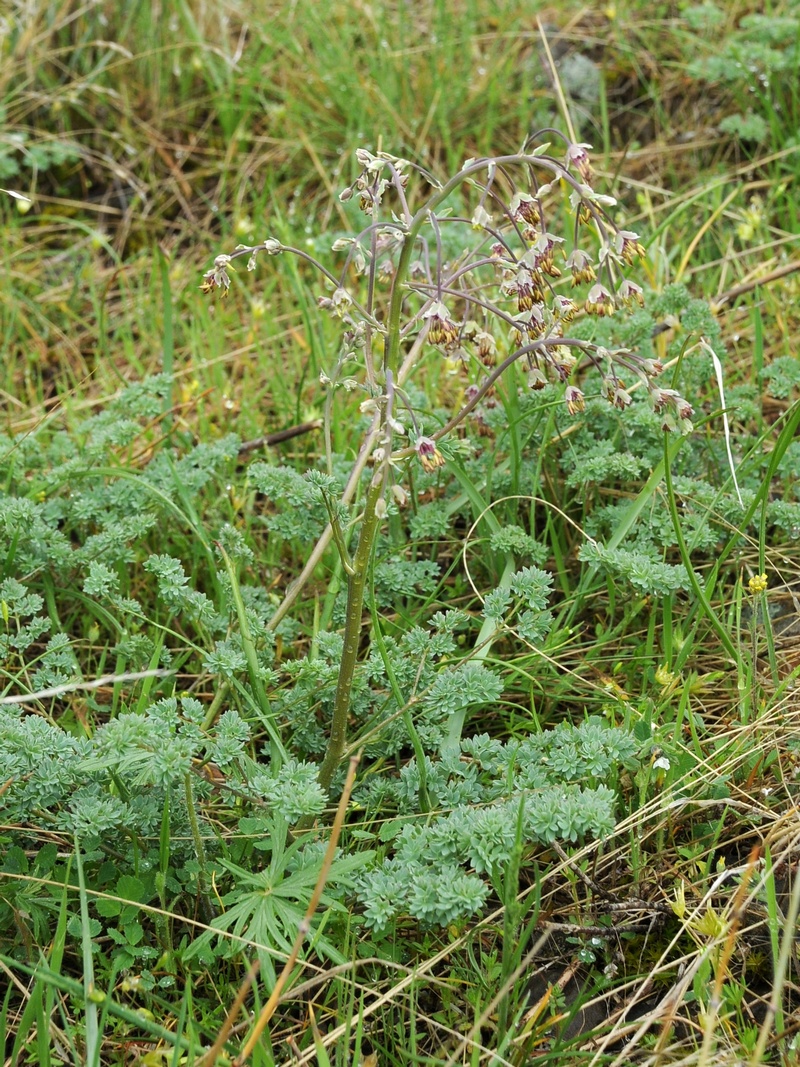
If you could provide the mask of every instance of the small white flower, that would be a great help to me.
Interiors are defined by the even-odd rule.
[[[653,764],[653,768],[658,770],[669,771],[671,766],[669,759],[664,756],[661,756],[655,760]]]

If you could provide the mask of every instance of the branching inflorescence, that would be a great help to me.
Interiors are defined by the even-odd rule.
[[[427,472],[446,462],[446,439],[481,403],[513,364],[523,365],[531,389],[562,383],[565,405],[572,416],[584,410],[584,371],[594,368],[600,377],[600,393],[618,410],[630,406],[633,381],[646,389],[666,431],[690,432],[692,407],[680,394],[657,383],[663,365],[627,349],[612,350],[570,333],[570,324],[588,316],[605,317],[643,306],[643,289],[625,273],[645,254],[637,233],[618,227],[610,212],[617,201],[595,191],[587,145],[567,143],[561,155],[551,154],[547,138],[563,138],[556,130],[544,130],[530,138],[518,154],[467,160],[459,172],[443,184],[419,165],[383,152],[358,151],[359,176],[339,195],[342,203],[354,200],[370,221],[358,234],[336,240],[332,250],[346,255],[338,275],[307,252],[272,238],[218,257],[200,287],[206,292],[229,291],[231,262],[246,255],[248,269],[254,271],[259,253],[295,255],[314,267],[327,287],[318,304],[343,322],[342,348],[335,367],[321,376],[330,398],[338,387],[363,390],[362,411],[373,418],[368,443],[373,469],[362,512],[358,545],[351,559],[338,532],[335,510],[331,505],[331,530],[348,576],[348,603],[339,684],[321,782],[327,788],[344,754],[346,724],[361,628],[364,593],[374,542],[390,501],[403,494],[395,473],[402,462],[416,457]],[[466,386],[462,405],[445,424],[427,432],[403,385],[427,347],[439,351],[452,370],[479,368],[478,378]],[[418,207],[410,192],[412,176],[422,188]]]

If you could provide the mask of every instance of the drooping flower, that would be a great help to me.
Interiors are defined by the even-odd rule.
[[[434,440],[429,437],[420,437],[415,444],[415,449],[424,470],[429,474],[444,465],[445,459],[439,451]]]
[[[604,380],[604,389],[606,397],[612,405],[620,410],[627,408],[632,402],[632,398],[630,394],[626,389],[623,382],[616,378]]]
[[[428,323],[428,340],[431,344],[445,348],[456,343],[459,333],[457,324],[452,320],[446,307],[441,301],[434,301],[423,317]]]
[[[589,143],[578,143],[576,144],[570,144],[567,149],[565,162],[567,167],[577,169],[584,182],[589,182],[593,175],[592,169],[588,152],[592,147]]]
[[[537,200],[529,194],[524,192],[517,192],[514,195],[509,206],[511,215],[516,221],[528,224],[534,226],[538,225],[541,220],[541,214]]]
[[[553,305],[553,309],[556,315],[564,322],[570,322],[576,315],[579,309],[577,304],[568,297],[560,294],[554,298]]]
[[[622,260],[629,265],[633,263],[636,258],[644,258],[646,253],[644,247],[640,242],[638,234],[632,231],[620,230],[614,236],[614,246],[615,250]]]
[[[572,274],[572,283],[573,287],[584,283],[590,283],[594,281],[596,277],[595,271],[590,257],[588,253],[581,249],[577,248],[566,258],[566,265]]]
[[[583,392],[577,387],[569,385],[565,392],[565,398],[566,404],[569,414],[573,416],[582,412],[585,410],[585,398]]]
[[[477,347],[477,354],[484,364],[488,366],[493,366],[495,361],[496,351],[496,341],[493,335],[487,331],[481,330],[474,336],[474,342]]]
[[[216,289],[221,289],[220,297],[224,298],[229,290],[231,282],[228,271],[235,269],[230,266],[233,257],[226,254],[221,254],[214,259],[214,267],[203,275],[203,282],[199,289],[204,293],[209,293]]]
[[[503,283],[502,288],[503,292],[510,296],[515,296],[517,301],[517,308],[519,312],[530,310],[534,303],[541,302],[544,298],[544,293],[541,276],[537,271],[533,271],[522,262],[519,267],[514,277]]]
[[[588,314],[603,316],[609,316],[613,314],[614,310],[614,300],[610,292],[602,285],[598,283],[593,286],[589,291],[585,303],[585,309]]]
[[[617,295],[621,302],[629,306],[635,303],[642,307],[644,306],[644,298],[642,288],[634,282],[628,279],[624,279],[617,288]]]
[[[538,236],[523,259],[533,260],[532,265],[535,269],[541,270],[550,276],[556,278],[561,277],[561,272],[554,264],[554,252],[557,245],[563,243],[564,239],[550,233],[546,232]]]

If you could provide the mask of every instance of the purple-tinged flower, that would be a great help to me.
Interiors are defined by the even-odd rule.
[[[511,342],[514,347],[519,347],[526,343],[527,339],[541,337],[545,330],[544,308],[541,303],[535,303],[529,309],[514,316],[515,327],[511,332]]]
[[[495,362],[496,352],[496,341],[493,335],[487,331],[481,330],[474,336],[474,342],[477,347],[477,354],[484,364],[488,366],[493,366]]]
[[[583,392],[575,386],[569,385],[565,392],[565,398],[566,404],[569,414],[573,416],[582,412],[585,410],[585,398]]]
[[[644,307],[644,298],[642,288],[634,282],[628,279],[623,279],[617,290],[617,296],[622,303],[630,306],[636,302],[640,307]]]
[[[588,253],[581,249],[576,248],[566,259],[566,265],[572,274],[572,285],[574,287],[580,284],[587,284],[593,282],[596,277],[595,271],[590,257]]]
[[[570,322],[577,314],[579,309],[577,304],[573,300],[566,296],[559,294],[554,298],[553,305],[553,309],[556,315],[564,322]]]
[[[445,305],[439,301],[434,301],[424,316],[428,324],[428,341],[435,346],[446,348],[454,345],[458,339],[458,326],[451,318]]]
[[[534,303],[541,302],[544,298],[544,293],[541,276],[536,272],[532,271],[528,266],[521,264],[517,271],[516,276],[502,284],[502,290],[507,295],[516,297],[518,312],[530,310]]]
[[[567,168],[575,168],[579,173],[584,182],[588,183],[591,179],[593,174],[588,151],[593,147],[589,144],[583,142],[578,144],[570,144],[567,149],[565,161]]]
[[[618,230],[613,239],[615,250],[622,260],[629,265],[633,263],[636,258],[644,258],[646,254],[644,246],[639,242],[639,235],[631,231],[623,230]]]
[[[547,378],[543,372],[538,366],[530,367],[527,380],[528,387],[537,391],[543,389],[548,383]]]
[[[620,410],[627,408],[632,402],[632,397],[625,388],[623,383],[617,379],[607,379],[604,383],[606,397],[612,405]]]
[[[694,413],[692,406],[674,389],[655,387],[651,386],[650,393],[655,412],[659,413],[666,410],[673,412],[679,421],[689,421]]]
[[[610,292],[602,285],[597,283],[589,291],[584,306],[587,313],[599,316],[609,316],[613,314],[614,310],[614,300]]]
[[[429,473],[434,471],[444,465],[445,459],[436,447],[436,443],[431,437],[421,437],[417,441],[415,445],[416,452],[424,470]]]
[[[642,368],[648,377],[656,377],[662,374],[664,369],[663,363],[657,359],[641,358],[640,360]]]
[[[532,266],[551,276],[557,278],[561,276],[561,272],[554,264],[553,257],[556,246],[563,243],[564,239],[555,235],[546,232],[539,235],[533,243],[530,250],[525,254],[529,261],[532,259]]]
[[[533,226],[537,226],[541,220],[541,215],[538,202],[534,197],[527,193],[523,192],[517,192],[514,195],[509,206],[511,215],[515,220]]]

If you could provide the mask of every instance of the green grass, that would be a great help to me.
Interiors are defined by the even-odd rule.
[[[320,378],[339,358],[340,326],[316,306],[321,283],[303,260],[263,256],[253,276],[239,259],[229,299],[210,302],[198,287],[215,254],[273,236],[331,263],[330,245],[361,218],[337,193],[356,176],[355,148],[384,149],[446,176],[472,156],[516,151],[533,128],[564,125],[530,5],[518,2],[249,3],[82,6],[44,2],[13,6],[0,27],[0,186],[32,197],[29,211],[0,192],[0,584],[0,697],[58,690],[26,704],[22,721],[41,731],[29,765],[19,764],[16,727],[0,718],[0,1026],[9,1063],[200,1064],[228,1019],[223,1064],[240,1052],[288,954],[319,874],[335,806],[323,799],[317,820],[280,814],[286,797],[314,806],[313,784],[292,759],[320,761],[344,615],[345,555],[328,546],[279,627],[269,623],[303,568],[328,513],[289,476],[317,465],[345,484],[363,437],[362,392],[337,392],[330,416]],[[794,812],[797,773],[798,387],[796,340],[800,328],[797,231],[798,3],[781,0],[762,24],[756,4],[678,8],[629,2],[571,9],[545,28],[579,140],[593,142],[601,187],[617,196],[625,226],[643,233],[651,304],[669,327],[652,345],[696,410],[694,434],[664,443],[652,421],[596,405],[569,417],[558,390],[533,395],[515,367],[465,436],[475,445],[432,475],[407,467],[407,504],[388,517],[368,586],[359,656],[373,655],[376,681],[356,680],[345,754],[363,745],[355,794],[317,918],[250,1063],[476,1064],[793,1063],[798,1008],[792,934],[798,901]],[[432,765],[415,812],[365,801],[370,784],[397,778],[426,747],[420,680],[429,652],[408,672],[397,649],[451,608],[465,613],[445,662],[477,664],[501,679],[501,696],[452,715],[448,742],[483,733],[509,744],[594,716],[636,740],[638,757],[611,774],[618,824],[604,839],[532,845],[518,827],[507,862],[484,876],[488,899],[472,918],[428,925],[403,915],[381,932],[366,926],[352,883],[362,867],[394,853],[404,825],[431,826],[442,813]],[[481,616],[484,598],[528,563],[553,574],[552,627],[539,643]],[[428,432],[453,415],[467,382],[428,350],[405,383]],[[713,368],[696,346],[701,332],[724,347],[725,398],[744,509],[735,501]],[[86,760],[81,797],[16,801],[75,759]],[[692,581],[665,589],[641,563],[586,555],[589,542],[688,569]],[[153,748],[103,733],[129,711],[161,734]],[[111,808],[154,802],[145,826],[123,832]],[[342,545],[354,553],[363,479],[343,520]],[[238,445],[307,422],[312,428],[271,446],[240,452]],[[700,302],[677,323],[669,303],[679,282]],[[542,548],[496,539],[515,525]],[[262,966],[232,1013],[253,959]],[[181,561],[182,575],[152,561],[158,555]],[[44,763],[57,730],[60,758]],[[281,788],[261,779],[282,766]]]

